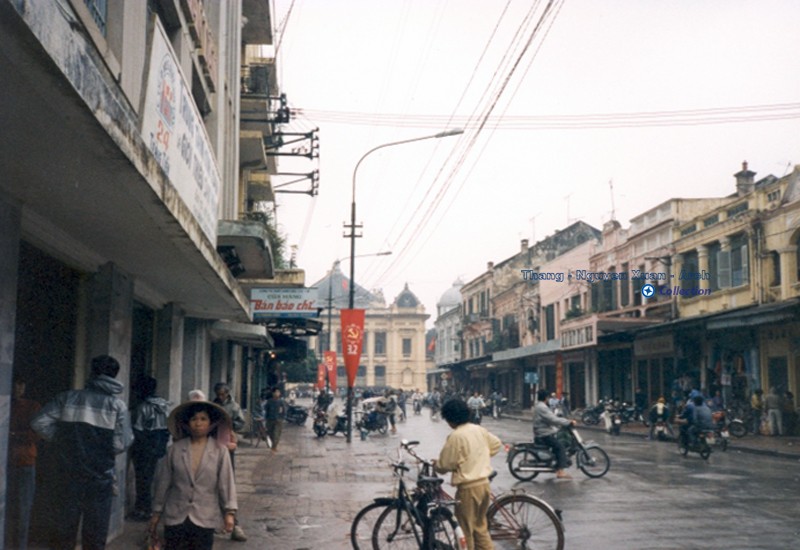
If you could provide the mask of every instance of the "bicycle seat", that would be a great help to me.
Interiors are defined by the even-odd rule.
[[[427,484],[435,486],[439,486],[443,484],[444,480],[443,478],[437,477],[420,476],[418,480],[418,484]]]
[[[488,480],[491,482],[498,474],[499,473],[495,470],[496,471],[492,471],[492,473],[488,476]]]

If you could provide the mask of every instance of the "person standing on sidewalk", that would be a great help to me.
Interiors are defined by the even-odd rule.
[[[231,418],[232,426],[231,434],[227,445],[230,455],[231,465],[235,472],[235,451],[237,447],[237,438],[236,433],[242,430],[245,425],[245,420],[242,413],[241,406],[232,398],[229,386],[223,382],[219,382],[214,386],[214,391],[216,396],[213,402],[222,407]],[[248,538],[239,524],[237,519],[231,534],[231,539],[235,541],[243,542]]]
[[[233,532],[238,504],[233,470],[227,445],[227,433],[231,428],[231,420],[223,408],[207,401],[188,401],[177,407],[169,416],[168,423],[174,442],[159,465],[157,474],[152,508],[153,512],[149,525],[151,533],[155,533],[162,518],[164,522],[165,550],[212,550],[215,529],[224,525],[224,532]]]
[[[276,453],[282,430],[287,408],[285,400],[281,396],[281,390],[277,387],[273,389],[271,398],[266,401],[264,407],[264,415],[266,423],[266,430],[272,444],[271,452]]]
[[[763,390],[757,388],[752,394],[750,402],[752,418],[752,432],[757,435],[761,433],[761,425],[764,409]]]
[[[131,458],[133,462],[135,473],[136,499],[134,509],[131,518],[138,521],[148,521],[151,516],[152,485],[158,460],[166,454],[167,446],[169,439],[169,432],[167,426],[167,416],[169,412],[170,403],[164,399],[155,395],[157,384],[156,379],[150,376],[144,376],[136,383],[136,390],[141,401],[132,412],[132,426],[134,433],[134,442],[131,448]]]
[[[31,420],[40,412],[41,406],[38,402],[25,398],[26,381],[16,376],[13,382],[13,391],[11,403],[9,430],[9,446],[7,478],[6,541],[6,547],[27,550],[30,516],[34,499],[36,484],[37,435],[30,427]]]
[[[452,473],[451,482],[456,488],[455,501],[455,514],[458,522],[463,530],[469,550],[490,550],[494,548],[488,529],[487,512],[491,498],[488,478],[492,471],[490,457],[498,453],[502,445],[500,439],[481,426],[469,422],[470,412],[466,403],[460,399],[452,399],[443,404],[441,415],[453,430],[448,436],[437,460],[434,461],[434,469],[440,473]]]
[[[91,364],[91,376],[84,389],[63,392],[45,406],[31,424],[31,428],[54,446],[58,468],[57,501],[61,506],[55,517],[56,529],[54,549],[73,550],[76,544],[78,528],[82,522],[82,550],[104,550],[106,543],[113,500],[116,490],[115,457],[128,449],[134,440],[126,405],[118,396],[123,390],[123,385],[115,379],[120,369],[119,361],[107,355],[93,357]]]
[[[764,403],[767,414],[770,433],[770,435],[774,435],[783,436],[783,424],[782,420],[783,408],[782,398],[774,386],[770,388],[769,393],[766,397]]]

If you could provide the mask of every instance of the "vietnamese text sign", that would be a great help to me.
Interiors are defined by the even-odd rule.
[[[208,238],[215,244],[217,233],[217,214],[221,180],[216,161],[204,124],[178,63],[160,22],[153,16],[154,28],[141,127],[141,134],[144,142]]]
[[[281,289],[252,289],[250,298],[251,312],[254,320],[261,318],[319,317],[319,310],[316,304],[316,289],[300,288],[283,288]]]

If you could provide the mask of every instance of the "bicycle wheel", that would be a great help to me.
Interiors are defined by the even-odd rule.
[[[539,472],[533,471],[521,471],[520,466],[528,464],[534,464],[536,461],[534,454],[530,451],[526,449],[520,449],[515,451],[508,462],[508,468],[513,477],[521,481],[529,481],[535,478]]]
[[[372,549],[377,550],[417,550],[422,547],[423,537],[423,530],[410,510],[400,502],[396,502],[386,507],[380,515],[375,523],[372,535]]]
[[[608,471],[610,467],[610,460],[606,452],[602,449],[598,447],[592,447],[579,452],[577,458],[579,467],[586,476],[593,478],[598,478],[604,476]]]
[[[459,539],[464,536],[460,531],[451,511],[447,508],[441,506],[431,510],[430,515],[429,524],[428,539],[432,541],[428,546],[434,550],[460,550]]]
[[[525,494],[509,494],[497,498],[491,505],[487,513],[490,534],[496,550],[509,550],[513,549],[560,550],[564,549],[564,532],[562,523],[556,511],[546,503],[535,497]]]
[[[354,550],[369,550],[373,548],[372,541],[372,537],[373,531],[378,519],[382,513],[392,501],[389,499],[381,501],[376,501],[371,503],[360,510],[355,517],[351,525],[350,536],[351,543]]]

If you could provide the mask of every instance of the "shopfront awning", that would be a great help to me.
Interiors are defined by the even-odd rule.
[[[775,323],[783,322],[797,319],[800,312],[800,300],[792,299],[784,302],[750,307],[727,312],[708,320],[706,324],[707,330],[721,330],[737,328],[746,328]]]
[[[492,361],[498,362],[534,356],[557,351],[561,349],[561,343],[560,339],[555,339],[544,342],[522,347],[499,351],[492,354]]]
[[[274,348],[274,343],[265,326],[258,324],[233,322],[229,321],[217,321],[211,325],[211,335],[216,338],[225,339],[244,344],[253,347]]]

